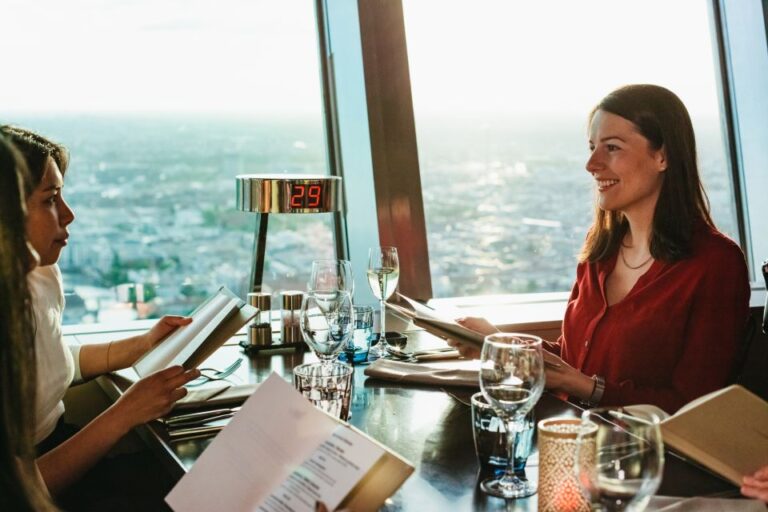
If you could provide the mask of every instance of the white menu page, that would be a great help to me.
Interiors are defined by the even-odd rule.
[[[383,448],[320,411],[312,405],[277,374],[273,373],[262,383],[225,428],[218,435],[166,498],[166,502],[177,512],[207,511],[212,510],[281,512],[285,511],[314,512],[317,501],[322,501],[329,510],[334,510],[384,453]]]

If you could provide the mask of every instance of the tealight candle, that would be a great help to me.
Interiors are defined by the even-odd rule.
[[[538,512],[589,512],[590,508],[589,503],[577,480],[574,468],[577,450],[577,436],[583,427],[580,418],[550,418],[538,422],[539,474],[539,483]],[[582,457],[580,464],[594,464],[594,449],[581,450]],[[585,434],[581,442],[595,444],[596,427]]]

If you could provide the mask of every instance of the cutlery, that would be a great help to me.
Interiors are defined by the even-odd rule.
[[[189,427],[193,425],[199,425],[220,419],[225,419],[230,417],[240,410],[240,407],[224,408],[178,415],[160,420],[164,425],[170,429]]]
[[[238,358],[226,368],[220,371],[213,368],[200,368],[201,376],[194,380],[186,384],[186,387],[193,387],[202,385],[212,381],[223,380],[232,375],[241,365],[243,361],[243,358]]]
[[[445,354],[449,354],[454,352],[458,354],[457,350],[451,347],[444,347],[420,350],[410,352],[395,348],[389,347],[386,352],[396,358],[405,360],[416,359],[427,356]]]
[[[211,436],[216,434],[225,427],[221,425],[215,426],[206,426],[194,427],[183,429],[174,430],[169,432],[169,437],[171,441],[179,441]]]

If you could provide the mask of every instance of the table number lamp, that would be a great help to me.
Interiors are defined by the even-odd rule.
[[[236,176],[236,201],[239,211],[258,213],[254,242],[252,266],[249,286],[251,292],[261,292],[264,262],[269,214],[293,214],[334,213],[340,211],[341,197],[341,177],[333,176],[274,174],[249,174]]]
[[[262,285],[269,214],[294,214],[337,213],[341,211],[341,177],[335,176],[312,175],[268,174],[247,174],[236,176],[236,204],[238,210],[258,214],[255,230],[249,288],[249,292],[262,292]],[[279,347],[298,344],[284,342]]]

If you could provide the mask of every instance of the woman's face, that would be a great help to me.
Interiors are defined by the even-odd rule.
[[[629,215],[636,213],[653,214],[663,181],[663,173],[667,167],[666,157],[663,149],[653,150],[645,137],[639,133],[633,123],[615,114],[598,110],[592,119],[589,136],[590,157],[586,164],[586,169],[595,178],[598,194],[598,204],[601,209],[612,211],[617,210]]]
[[[56,163],[52,158],[48,158],[44,174],[40,183],[27,200],[28,215],[26,224],[28,240],[39,256],[40,265],[44,266],[56,263],[64,246],[67,245],[68,234],[67,227],[74,219],[74,214],[62,197],[63,177]]]

